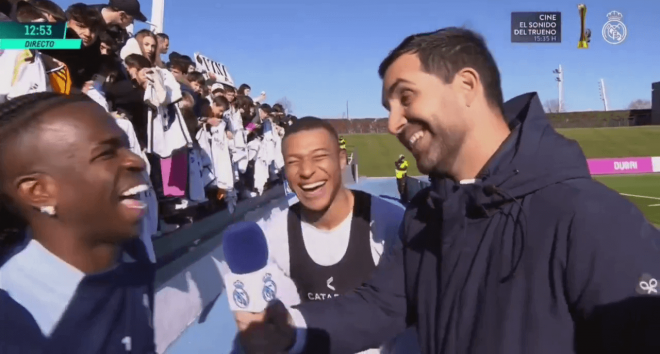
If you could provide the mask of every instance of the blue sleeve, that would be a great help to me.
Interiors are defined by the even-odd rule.
[[[4,290],[0,289],[0,353],[18,353],[21,348],[27,352],[42,352],[48,343],[48,338],[44,337],[40,328],[30,312],[10,297],[8,293]]]
[[[297,307],[307,324],[306,342],[304,353],[322,354],[327,353],[356,353],[371,348],[375,348],[392,338],[406,329],[407,304],[405,294],[403,248],[402,242],[398,239],[382,257],[370,280],[349,294],[320,302],[307,302]]]
[[[660,277],[660,233],[657,228],[648,222],[638,208],[613,191],[608,191],[578,203],[569,234],[565,280],[565,291],[576,326],[576,352],[611,353],[660,353],[660,298],[658,284]]]

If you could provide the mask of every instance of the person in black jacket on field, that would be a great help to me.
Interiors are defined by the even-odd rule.
[[[577,143],[557,133],[546,116],[536,92],[522,95],[504,103],[498,67],[481,37],[470,30],[447,27],[435,32],[414,35],[405,39],[382,63],[378,72],[383,80],[383,103],[389,114],[389,129],[414,156],[420,172],[433,176],[432,186],[415,195],[404,216],[399,246],[382,260],[371,279],[352,293],[322,302],[305,303],[288,311],[275,303],[265,314],[235,313],[247,353],[272,353],[290,348],[290,353],[354,353],[381,343],[410,326],[416,327],[423,354],[485,354],[660,353],[660,297],[657,290],[660,277],[660,233],[633,203],[591,178],[585,157]]]

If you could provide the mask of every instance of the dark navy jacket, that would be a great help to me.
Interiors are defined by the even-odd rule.
[[[535,92],[514,98],[505,104],[505,112],[512,125],[512,134],[484,169],[480,181],[465,186],[448,180],[435,180],[434,186],[418,193],[407,210],[402,228],[402,244],[390,254],[384,255],[372,279],[352,294],[323,302],[306,303],[298,307],[308,327],[306,353],[354,353],[381,343],[411,325],[416,327],[423,354],[476,354],[660,353],[660,296],[654,291],[660,278],[660,233],[631,202],[590,177],[585,157],[577,143],[563,137],[552,128]]]
[[[78,285],[66,309],[48,337],[44,335],[32,314],[0,288],[0,353],[5,354],[137,354],[151,354],[155,352],[153,321],[153,294],[154,266],[149,260],[141,240],[135,239],[127,244],[125,251],[131,258],[131,262],[123,262],[112,270],[100,274],[84,276]],[[47,305],[51,294],[44,293],[38,295]],[[17,249],[9,258],[25,247],[26,242]],[[9,259],[0,260],[0,268]]]

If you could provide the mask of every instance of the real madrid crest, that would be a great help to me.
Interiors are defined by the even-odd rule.
[[[277,288],[276,284],[272,279],[272,275],[268,273],[263,277],[264,285],[262,292],[263,299],[267,302],[269,302],[275,299],[277,294]]]
[[[249,297],[247,293],[244,289],[244,285],[241,281],[237,281],[233,283],[235,288],[233,294],[233,299],[236,305],[240,308],[246,308],[249,304]]]
[[[625,25],[622,21],[623,16],[620,12],[616,11],[611,11],[607,16],[608,20],[603,27],[602,32],[603,38],[607,43],[615,45],[620,44],[626,39],[627,35],[627,29]]]

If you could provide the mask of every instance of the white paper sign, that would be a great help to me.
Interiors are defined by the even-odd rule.
[[[198,52],[194,53],[194,57],[196,64],[196,69],[199,71],[209,73],[213,73],[217,76],[217,81],[221,83],[230,85],[235,87],[234,82],[230,74],[225,65],[210,59],[211,58],[206,57]]]

